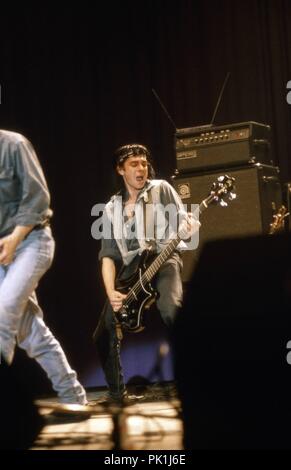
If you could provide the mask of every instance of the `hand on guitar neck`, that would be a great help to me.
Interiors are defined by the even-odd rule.
[[[195,218],[193,213],[189,212],[188,212],[186,217],[181,224],[179,228],[179,233],[181,240],[185,240],[189,238],[195,234],[199,229],[201,225],[201,223]]]

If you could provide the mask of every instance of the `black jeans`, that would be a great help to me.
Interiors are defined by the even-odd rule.
[[[116,332],[115,316],[109,301],[107,301],[102,312],[99,323],[94,334],[94,338],[105,377],[109,387],[109,391],[112,396],[118,398],[124,393],[125,387],[120,358],[120,352],[121,342],[118,338]],[[157,275],[154,283],[159,295],[157,302],[157,306],[164,322],[170,329],[173,324],[177,309],[181,306],[183,291],[181,277],[182,262],[179,253],[174,253],[170,259],[162,266]]]

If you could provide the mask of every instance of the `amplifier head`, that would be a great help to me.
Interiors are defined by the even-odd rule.
[[[177,164],[177,169],[182,172],[185,172],[211,168],[221,168],[244,164],[256,163],[271,164],[270,151],[270,126],[251,121],[220,126],[203,126],[176,130],[175,139],[175,145]]]

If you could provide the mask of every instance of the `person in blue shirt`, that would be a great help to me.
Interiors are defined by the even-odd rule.
[[[0,345],[1,353],[8,365],[12,364],[16,345],[25,350],[29,357],[34,358],[45,371],[59,397],[61,403],[75,403],[83,405],[87,403],[85,390],[79,382],[76,373],[70,366],[61,346],[44,322],[43,313],[38,303],[35,290],[40,280],[52,263],[54,252],[54,241],[49,223],[52,215],[50,207],[50,195],[43,172],[36,154],[32,145],[23,135],[5,130],[0,130]]]

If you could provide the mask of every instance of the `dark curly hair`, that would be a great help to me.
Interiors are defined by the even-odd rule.
[[[141,144],[134,143],[130,144],[124,145],[118,148],[114,153],[114,164],[115,170],[118,166],[122,166],[126,159],[131,157],[145,155],[148,162],[148,171],[149,179],[153,179],[155,176],[155,172],[153,168],[152,163],[151,153],[147,147]]]
[[[148,160],[150,160],[151,156],[150,152],[146,146],[139,144],[133,143],[135,144],[130,144],[124,145],[118,148],[114,153],[116,166],[121,164],[122,163],[128,158],[134,156],[145,155]]]

